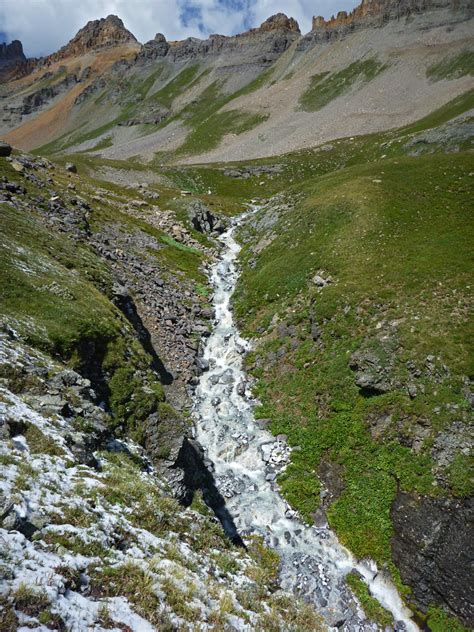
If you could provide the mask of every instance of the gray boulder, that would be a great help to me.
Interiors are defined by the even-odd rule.
[[[227,224],[226,220],[213,214],[209,208],[200,201],[193,201],[188,207],[188,215],[195,230],[202,233],[211,234],[221,234],[226,230]]]
[[[355,382],[363,394],[368,395],[376,395],[385,393],[391,390],[391,386],[388,373],[389,367],[375,351],[362,349],[357,351],[351,356],[350,363],[350,367],[355,373]]]

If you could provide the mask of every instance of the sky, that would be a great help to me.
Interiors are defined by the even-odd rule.
[[[112,14],[118,15],[127,27],[140,42],[149,41],[158,32],[163,33],[168,40],[183,39],[190,36],[204,38],[213,33],[231,35],[259,25],[271,15],[280,11],[297,20],[303,33],[311,30],[311,19],[313,15],[331,16],[339,11],[352,9],[359,2],[351,0],[59,0],[0,0],[0,41],[21,40],[27,57],[35,57],[50,54],[68,42],[88,21]]]

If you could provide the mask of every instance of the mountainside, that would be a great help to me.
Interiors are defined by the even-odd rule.
[[[472,6],[463,0],[365,0],[355,9],[327,20],[315,16],[311,33],[302,34],[296,21],[280,12],[244,34],[172,42],[160,33],[142,46],[115,15],[89,22],[58,52],[41,59],[25,59],[20,41],[0,45],[0,206],[1,210],[0,423],[0,537],[5,552],[0,563],[0,630],[187,630],[393,632],[466,632],[474,627],[471,563],[473,508],[474,378],[472,345],[474,69]]]
[[[50,154],[67,150],[95,152],[113,159],[139,156],[148,160],[194,162],[247,159],[279,154],[345,136],[377,131],[410,123],[472,87],[472,8],[469,2],[386,2],[365,1],[349,15],[342,12],[332,20],[313,19],[313,30],[302,37],[296,21],[281,14],[271,17],[259,27],[233,37],[213,35],[207,40],[190,39],[169,43],[161,33],[141,47],[115,16],[89,23],[59,52],[37,62],[33,74],[10,83],[4,93],[1,131],[9,142],[25,149],[40,148]],[[443,63],[442,73],[435,71]]]

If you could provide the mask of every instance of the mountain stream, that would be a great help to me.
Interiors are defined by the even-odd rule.
[[[281,581],[283,589],[298,593],[313,604],[331,628],[352,632],[374,631],[381,629],[365,617],[346,584],[345,576],[355,568],[367,583],[370,593],[394,616],[395,630],[414,632],[418,629],[392,583],[371,561],[358,562],[338,541],[334,533],[327,527],[322,528],[305,524],[280,495],[275,478],[290,458],[290,449],[284,441],[279,441],[257,423],[254,417],[254,403],[243,367],[243,356],[250,348],[250,343],[241,337],[233,320],[230,301],[239,276],[237,259],[240,248],[234,236],[238,225],[250,214],[246,213],[233,220],[231,227],[219,237],[223,247],[210,273],[214,291],[215,327],[206,344],[203,358],[208,370],[201,375],[195,394],[194,415],[196,439],[205,449],[207,458],[211,461],[216,486],[226,502],[226,507],[240,535],[258,534],[281,556]]]

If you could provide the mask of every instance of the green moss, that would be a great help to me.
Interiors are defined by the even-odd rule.
[[[132,366],[118,368],[108,382],[110,393],[109,404],[116,425],[125,425],[129,433],[140,433],[142,424],[150,415],[158,410],[158,405],[164,398],[164,393],[162,385],[154,379],[148,384],[144,384],[142,376],[137,375]]]
[[[472,495],[474,488],[474,462],[472,456],[462,454],[458,454],[448,469],[448,478],[454,494],[458,496],[465,497]]]
[[[464,626],[456,619],[438,607],[433,607],[429,609],[427,621],[429,628],[432,632],[468,632],[468,628]]]
[[[427,77],[434,81],[439,81],[443,79],[453,80],[467,75],[474,76],[474,52],[470,51],[464,51],[453,57],[446,58],[436,64],[429,66],[426,72]]]
[[[313,76],[309,87],[300,97],[300,102],[302,109],[313,112],[321,109],[336,98],[346,93],[357,84],[358,85],[369,82],[388,67],[375,59],[367,59],[354,62],[342,70],[334,73],[324,72]]]
[[[370,595],[368,588],[364,581],[355,574],[352,573],[347,576],[346,580],[358,599],[365,613],[370,620],[378,623],[384,627],[393,625],[393,618],[390,612],[384,609],[375,598]]]

